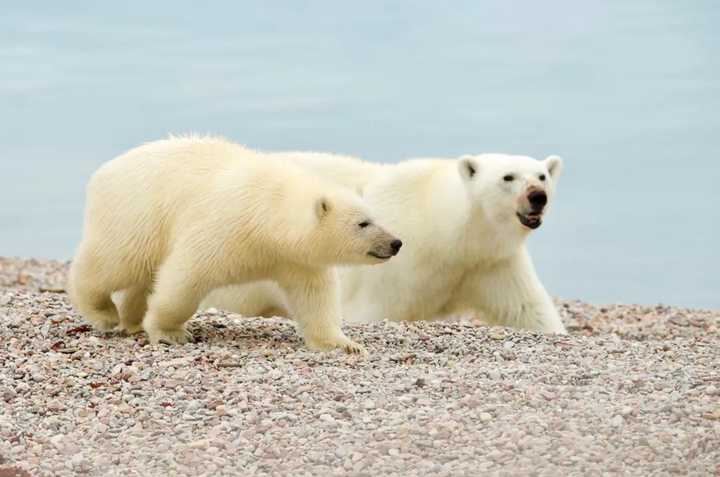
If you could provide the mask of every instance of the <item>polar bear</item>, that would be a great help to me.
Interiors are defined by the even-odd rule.
[[[343,315],[348,322],[365,322],[385,318],[391,320],[426,320],[463,312],[478,313],[490,324],[554,333],[567,333],[554,304],[538,278],[526,247],[527,236],[540,226],[553,198],[564,163],[557,155],[539,161],[530,157],[501,154],[464,155],[456,159],[414,159],[395,164],[376,164],[340,157],[313,156],[304,162],[301,155],[294,157],[294,164],[305,165],[311,172],[335,180],[348,177],[345,186],[356,187],[357,178],[368,179],[362,186],[363,196],[382,222],[402,236],[406,244],[401,255],[392,261],[379,267],[360,267],[340,269]],[[249,316],[275,314],[286,316],[295,313],[281,290],[268,281],[240,287],[232,287],[211,292],[202,306],[224,308]]]
[[[342,348],[349,352],[360,352],[363,348],[342,333],[338,282],[334,264],[378,264],[396,255],[403,243],[376,222],[359,195],[290,164],[277,154],[256,152],[220,138],[174,137],[138,147],[103,165],[92,177],[88,186],[83,237],[71,266],[69,289],[74,306],[96,327],[107,330],[117,326],[130,334],[144,329],[151,342],[185,343],[189,338],[185,325],[209,290],[226,285],[271,278],[283,289],[308,348],[315,349]],[[117,307],[112,301],[111,293],[123,290]]]

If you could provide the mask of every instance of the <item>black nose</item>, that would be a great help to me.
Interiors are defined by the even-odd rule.
[[[528,196],[528,200],[534,208],[543,208],[547,203],[547,194],[543,191],[536,190],[531,192]]]
[[[393,253],[391,254],[395,255],[397,254],[402,246],[402,242],[403,241],[395,239],[397,240],[392,241],[390,245],[392,249]]]

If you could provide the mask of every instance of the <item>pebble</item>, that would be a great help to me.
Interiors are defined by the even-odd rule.
[[[55,448],[60,449],[62,448],[64,443],[65,437],[64,435],[59,434],[51,437],[50,438],[50,442]]]
[[[17,393],[11,388],[3,388],[1,392],[2,398],[5,402],[9,402],[14,399],[17,395]]]
[[[492,370],[488,372],[488,378],[491,380],[495,381],[500,380],[502,376],[500,372],[495,370]]]
[[[76,469],[78,469],[82,467],[85,462],[83,456],[79,454],[75,454],[77,455],[72,456],[70,460],[71,466]]]
[[[195,449],[207,449],[209,446],[209,441],[205,439],[201,439],[203,440],[198,440],[191,443],[190,444],[190,448]]]

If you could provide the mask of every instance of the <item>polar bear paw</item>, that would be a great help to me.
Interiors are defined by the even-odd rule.
[[[134,335],[139,333],[143,331],[143,327],[141,323],[131,324],[121,323],[117,326],[116,331],[124,334],[128,336]]]
[[[185,327],[169,330],[165,329],[147,328],[146,326],[145,330],[148,336],[148,339],[151,344],[157,344],[161,343],[170,345],[181,344],[185,344],[192,341],[192,335]]]
[[[104,333],[110,333],[114,331],[119,322],[119,319],[116,312],[112,311],[94,312],[94,313],[86,315],[86,320],[90,322],[95,329]]]
[[[368,353],[365,347],[360,344],[355,342],[343,335],[338,336],[316,337],[305,337],[305,343],[311,350],[318,351],[327,351],[335,349],[341,349],[350,354],[360,354],[367,355]]]

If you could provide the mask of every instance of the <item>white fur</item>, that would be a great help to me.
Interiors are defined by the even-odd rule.
[[[333,154],[312,152],[282,152],[282,156],[285,160],[301,167],[325,179],[353,190],[361,194],[366,185],[380,175],[387,168],[385,164],[366,162],[354,157]]]
[[[428,320],[455,313],[471,311],[481,314],[488,323],[545,332],[566,333],[551,299],[538,279],[525,244],[530,229],[520,224],[516,212],[527,213],[529,205],[527,195],[532,189],[545,190],[550,204],[563,161],[555,155],[539,161],[529,157],[498,154],[483,154],[452,159],[419,159],[406,161],[396,165],[370,165],[354,159],[326,156],[322,165],[316,156],[309,163],[313,172],[334,180],[347,177],[352,179],[339,182],[350,187],[359,187],[353,178],[364,177],[368,181],[360,186],[367,203],[384,223],[403,238],[405,244],[401,254],[390,262],[378,267],[340,268],[343,316],[350,322],[365,322],[382,319],[399,320]],[[214,291],[202,305],[225,308],[251,316],[265,312],[294,313],[280,290],[270,282]],[[511,183],[502,178],[509,174],[514,175]],[[301,156],[295,158],[295,163],[303,165]]]
[[[282,154],[263,154],[217,138],[180,137],[154,142],[134,149],[102,166],[93,176],[88,186],[83,238],[72,264],[70,275],[70,293],[74,304],[89,321],[103,330],[117,326],[130,333],[145,329],[151,342],[184,343],[188,338],[185,325],[209,290],[227,285],[272,278],[283,290],[307,345],[314,349],[343,348],[351,352],[363,349],[341,332],[339,287],[334,264],[374,264],[383,261],[368,255],[369,250],[385,256],[394,237],[375,224],[361,229],[357,223],[373,218],[360,197],[289,163]],[[111,299],[111,293],[123,290],[117,307]]]

